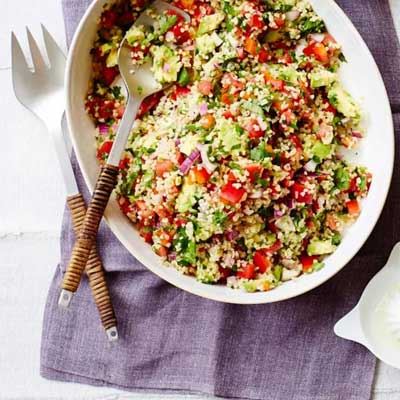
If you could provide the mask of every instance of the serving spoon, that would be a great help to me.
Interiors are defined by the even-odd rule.
[[[117,183],[120,159],[125,147],[139,108],[145,98],[161,90],[165,87],[156,80],[152,68],[151,59],[138,66],[133,64],[131,55],[132,49],[125,35],[118,53],[118,65],[122,78],[127,90],[127,103],[124,114],[120,122],[114,142],[106,163],[101,170],[80,232],[75,243],[61,286],[59,305],[64,308],[68,307],[72,298],[78,287],[89,257],[90,251],[96,239],[99,225],[112,192]],[[186,21],[190,21],[190,16],[180,9],[160,0],[155,0],[135,21],[134,26],[143,26],[148,30],[155,26],[156,20],[153,15],[160,15],[170,10],[182,16]],[[154,13],[149,13],[150,9]]]

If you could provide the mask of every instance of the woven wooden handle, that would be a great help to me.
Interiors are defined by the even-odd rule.
[[[86,272],[88,276],[90,285],[96,305],[98,309],[101,321],[103,326],[106,331],[111,328],[116,326],[117,322],[111,300],[107,284],[106,282],[104,270],[95,245],[93,245],[90,252],[86,268]],[[86,210],[85,202],[81,193],[67,198],[67,203],[69,207],[76,236],[78,236],[83,226]]]
[[[101,219],[103,215],[112,191],[116,185],[118,176],[118,167],[111,165],[105,165],[101,171],[90,203],[85,216],[82,227],[80,231],[73,249],[71,258],[64,277],[62,288],[73,293],[77,290],[84,270],[88,261],[92,247],[95,243],[97,233]]]

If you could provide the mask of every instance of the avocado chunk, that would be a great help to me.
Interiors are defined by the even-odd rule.
[[[312,256],[317,255],[323,255],[330,254],[334,252],[336,248],[337,247],[332,244],[331,240],[314,240],[308,245],[307,250],[308,255]]]
[[[196,43],[196,48],[199,54],[203,56],[205,56],[214,51],[216,47],[222,44],[222,41],[218,35],[214,32],[211,34],[205,34],[197,38]]]
[[[131,46],[133,46],[138,43],[141,43],[145,38],[144,30],[137,26],[133,25],[128,31],[126,34],[126,39]]]
[[[175,51],[167,46],[164,45],[156,47],[152,48],[153,60],[153,64],[152,68],[156,78],[160,83],[164,83],[173,82],[177,80],[179,72],[182,66],[179,58]]]
[[[197,36],[199,36],[204,35],[204,34],[215,30],[224,19],[225,17],[223,13],[216,13],[211,15],[207,15],[202,18],[197,31]]]
[[[314,156],[318,157],[319,160],[323,160],[327,158],[331,155],[333,148],[333,146],[328,144],[323,144],[322,142],[318,141],[317,141],[311,150]]]
[[[223,149],[226,153],[230,153],[235,150],[241,150],[242,146],[241,128],[236,124],[228,120],[222,119],[218,126],[219,131],[218,135],[222,145]]]
[[[185,213],[186,212],[195,204],[197,200],[196,196],[197,196],[198,189],[197,185],[189,184],[184,184],[182,188],[182,190],[176,200],[176,204],[175,206],[177,211],[181,213]]]
[[[339,83],[335,83],[328,91],[328,98],[331,104],[341,113],[346,117],[351,118],[357,121],[360,119],[360,109],[352,97],[348,92],[343,89]]]
[[[106,61],[106,66],[109,68],[111,68],[117,65],[118,63],[118,53],[117,49],[112,49],[108,55]]]
[[[329,71],[327,70],[320,70],[316,69],[318,70],[313,70],[310,74],[310,79],[311,87],[314,88],[329,86],[337,81],[337,74]]]

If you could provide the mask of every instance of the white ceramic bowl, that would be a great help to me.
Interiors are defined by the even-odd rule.
[[[175,270],[164,266],[161,261],[144,242],[127,218],[121,213],[115,199],[111,200],[106,212],[106,220],[111,229],[132,255],[159,276],[177,287],[203,297],[228,303],[251,304],[275,302],[294,297],[315,288],[333,276],[350,261],[363,244],[371,232],[383,208],[391,180],[394,156],[394,137],[391,113],[386,91],[379,71],[366,45],[350,21],[333,0],[312,0],[314,7],[327,24],[329,30],[343,46],[343,50],[348,62],[342,68],[341,75],[346,87],[362,105],[365,115],[364,122],[368,134],[353,159],[357,162],[367,166],[373,174],[373,181],[368,198],[364,201],[362,212],[358,220],[348,231],[335,253],[326,259],[325,268],[314,274],[303,276],[269,292],[249,293],[230,289],[221,285],[207,285],[197,282],[194,278],[182,275]],[[70,50],[66,75],[67,117],[74,147],[81,168],[88,187],[93,190],[99,170],[95,155],[94,135],[95,129],[84,109],[84,102],[90,75],[90,58],[89,54],[96,32],[96,23],[104,5],[109,0],[95,0],[85,14],[77,30]]]

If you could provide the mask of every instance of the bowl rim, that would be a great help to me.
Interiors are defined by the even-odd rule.
[[[164,280],[180,289],[207,299],[233,304],[264,304],[287,300],[304,294],[320,286],[339,272],[353,259],[371,234],[377,223],[387,200],[393,176],[395,150],[394,141],[394,127],[388,94],[381,73],[371,52],[360,34],[350,19],[334,0],[322,0],[328,8],[332,8],[341,18],[346,25],[347,29],[351,30],[365,56],[371,60],[370,65],[378,79],[377,84],[382,88],[382,99],[387,114],[390,143],[388,143],[388,151],[390,159],[387,160],[387,168],[390,168],[386,187],[382,191],[379,204],[374,205],[376,210],[373,221],[369,224],[357,246],[350,252],[343,256],[339,266],[330,269],[329,273],[314,282],[306,284],[289,294],[278,296],[271,299],[266,299],[253,293],[246,293],[247,296],[239,296],[231,298],[217,294],[207,290],[208,285],[204,284],[189,286],[181,285],[149,264],[144,258],[140,251],[133,251],[129,241],[119,228],[118,223],[114,223],[107,210],[104,217],[109,228],[130,254],[140,262],[148,269]],[[69,133],[81,171],[87,186],[92,194],[94,188],[86,168],[80,167],[86,164],[77,149],[79,148],[73,132],[75,126],[72,114],[72,102],[71,89],[73,84],[72,73],[74,57],[81,36],[90,17],[98,2],[105,0],[92,0],[80,21],[73,37],[68,54],[65,76],[66,116],[69,128]],[[311,0],[312,4],[321,0]],[[285,285],[291,283],[286,281]]]

